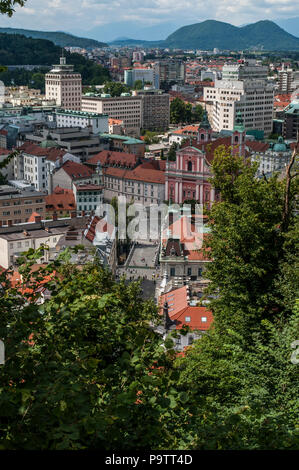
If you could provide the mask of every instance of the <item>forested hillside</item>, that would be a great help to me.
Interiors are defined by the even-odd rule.
[[[0,73],[0,78],[7,87],[12,84],[19,85],[28,85],[37,88],[43,88],[44,85],[42,76],[49,68],[52,64],[59,63],[59,58],[61,54],[61,48],[50,41],[43,39],[34,39],[19,35],[0,34],[0,49],[1,65],[43,65],[48,67],[43,70],[28,71],[23,69],[13,70],[7,70]],[[72,54],[65,52],[67,62],[75,65],[75,71],[82,73],[83,85],[91,85],[100,84],[109,79],[109,71],[78,54]]]
[[[68,33],[57,31],[54,32],[30,30],[14,28],[0,28],[0,33],[14,34],[23,35],[30,38],[43,39],[49,40],[53,42],[53,43],[62,47],[79,47],[87,49],[94,48],[98,48],[103,47],[108,45],[93,39],[78,37]]]

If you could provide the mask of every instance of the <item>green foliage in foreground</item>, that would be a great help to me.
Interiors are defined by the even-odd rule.
[[[288,219],[282,219],[285,205],[285,183],[274,179],[255,179],[255,170],[223,148],[217,152],[213,165],[214,184],[223,197],[209,212],[211,234],[207,242],[212,249],[213,262],[209,270],[210,292],[215,297],[210,304],[215,320],[212,328],[186,352],[185,357],[176,357],[169,339],[163,346],[161,338],[151,327],[160,321],[156,308],[151,302],[142,302],[137,284],[115,283],[110,274],[95,262],[79,269],[69,263],[67,255],[32,275],[28,263],[40,257],[40,253],[28,252],[21,269],[25,284],[33,289],[24,295],[9,286],[5,273],[1,275],[2,290],[0,300],[0,336],[6,345],[6,362],[0,369],[0,449],[103,449],[107,450],[170,449],[299,449],[298,352],[291,347],[299,337],[298,266],[298,223],[294,213],[297,183],[294,177],[291,184]],[[37,281],[53,271],[57,274],[47,285],[53,296],[42,305],[38,304]]]
[[[115,284],[109,273],[96,265],[87,265],[81,270],[66,263],[60,266],[50,265],[36,276],[41,277],[55,269],[57,276],[49,285],[52,292],[51,300],[40,306],[27,297],[28,303],[13,290],[6,290],[1,299],[0,335],[4,340],[6,347],[6,363],[1,368],[0,417],[0,445],[2,449],[46,449],[145,448],[149,442],[156,447],[160,447],[177,423],[177,416],[181,416],[182,408],[174,386],[178,378],[178,373],[170,369],[173,354],[162,349],[160,337],[151,330],[150,323],[157,323],[156,308],[150,303],[141,303],[138,285],[133,283],[128,286],[123,282]],[[25,278],[29,271],[28,267],[23,269]]]

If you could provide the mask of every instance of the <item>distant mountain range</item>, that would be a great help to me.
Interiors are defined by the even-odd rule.
[[[66,33],[57,31],[58,32],[47,32],[31,30],[22,29],[14,28],[0,28],[0,33],[15,34],[19,34],[36,39],[46,39],[51,41],[55,44],[62,47],[79,47],[88,49],[107,46],[107,44],[93,39],[83,38],[75,36],[71,34]]]
[[[285,31],[275,23],[267,20],[261,21],[241,27],[237,27],[230,24],[213,20],[207,20],[203,22],[181,27],[169,36],[163,41],[147,41],[128,39],[121,41],[115,41],[109,44],[132,45],[142,45],[145,47],[161,47],[185,49],[196,49],[211,50],[216,47],[222,50],[240,50],[257,49],[269,51],[292,51],[299,50],[299,38],[290,34]]]
[[[285,19],[280,19],[274,20],[274,22],[286,31],[291,34],[295,36],[295,37],[299,37],[299,16],[297,17]]]

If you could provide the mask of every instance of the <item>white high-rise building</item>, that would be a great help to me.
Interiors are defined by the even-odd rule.
[[[204,100],[209,101],[213,103],[212,121],[212,126],[215,131],[227,130],[232,131],[234,128],[236,115],[239,110],[242,114],[245,130],[257,130],[264,131],[265,136],[269,135],[272,131],[274,91],[274,85],[267,81],[267,72],[266,67],[246,63],[237,65],[227,65],[223,67],[223,75],[222,80],[215,80],[215,87],[204,87]]]
[[[62,55],[59,65],[54,65],[50,72],[45,75],[46,99],[55,100],[57,105],[69,110],[81,110],[82,79],[80,73],[74,73],[74,69],[73,65],[66,65],[66,58]]]

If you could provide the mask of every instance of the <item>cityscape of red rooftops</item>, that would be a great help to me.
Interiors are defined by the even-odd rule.
[[[143,463],[201,465],[201,450],[218,451],[261,450],[298,450],[299,284],[298,280],[299,20],[294,0],[272,1],[271,8],[251,0],[230,7],[222,0],[210,5],[199,2],[174,5],[168,0],[151,0],[140,5],[135,2],[94,2],[34,0],[0,0],[0,98],[0,450],[99,450],[105,454],[105,464],[142,467]],[[211,9],[212,20],[201,16]]]

